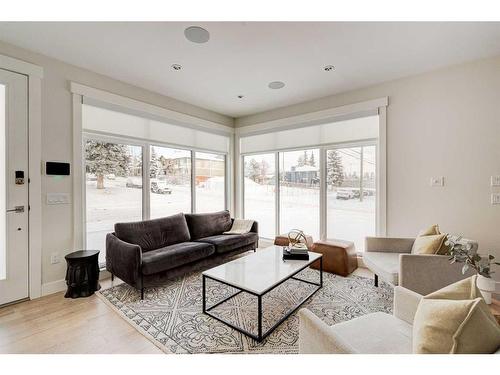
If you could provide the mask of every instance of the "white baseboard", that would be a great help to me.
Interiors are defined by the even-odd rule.
[[[42,296],[44,296],[62,291],[66,290],[66,283],[65,279],[60,279],[62,280],[58,280],[42,284]]]
[[[66,280],[64,279],[60,279],[62,280],[58,280],[42,284],[42,290],[41,295],[44,296],[63,291],[67,289]],[[102,280],[107,279],[111,277],[111,275],[108,271],[104,270],[100,272],[100,274],[99,279]]]

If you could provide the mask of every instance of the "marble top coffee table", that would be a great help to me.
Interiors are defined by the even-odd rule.
[[[321,288],[323,283],[322,266],[322,254],[309,252],[309,260],[282,260],[282,246],[271,246],[250,255],[236,259],[227,263],[208,270],[202,273],[202,286],[203,312],[238,331],[251,337],[258,341],[262,341],[267,336],[315,293]],[[316,288],[294,306],[270,328],[264,333],[262,327],[262,297],[289,279],[293,279],[298,281],[317,286]],[[211,310],[243,292],[248,293],[257,297],[257,330],[257,334],[249,332],[213,314]],[[206,306],[206,279],[211,279],[239,290],[236,293],[209,307]],[[318,260],[320,264],[319,282],[314,282],[296,277],[294,276]]]

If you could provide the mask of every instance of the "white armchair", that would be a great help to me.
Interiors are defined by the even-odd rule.
[[[378,287],[378,278],[390,283],[395,286],[399,285],[423,295],[428,294],[460,280],[472,276],[472,270],[462,275],[462,264],[450,264],[449,256],[445,255],[423,255],[411,253],[415,238],[401,238],[367,237],[363,259],[365,266],[371,270],[375,275],[374,284]],[[471,243],[476,250],[478,246],[477,242],[471,240],[463,239],[460,241]]]
[[[365,315],[354,319],[329,326],[307,309],[300,309],[299,314],[299,353],[304,354],[350,353],[367,354],[412,354],[412,324],[418,304],[422,296],[410,290],[397,286],[394,291],[394,308],[393,315],[380,312]]]
[[[307,309],[300,309],[299,314],[299,353],[304,354],[411,354],[413,350],[412,339],[413,323],[417,308],[422,297],[421,295],[405,288],[397,286],[394,290],[394,304],[393,315],[380,312],[368,314],[354,319],[329,326]],[[500,354],[499,346],[495,354]]]

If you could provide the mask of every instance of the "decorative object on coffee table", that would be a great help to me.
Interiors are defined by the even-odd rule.
[[[323,254],[324,264],[323,266],[325,271],[340,275],[346,277],[358,267],[357,256],[353,242],[335,239],[331,240],[314,242],[312,246],[311,251],[318,253]],[[313,264],[312,268],[317,268],[317,266]]]
[[[485,301],[488,305],[492,303],[492,293],[500,291],[499,287],[500,283],[494,281],[491,277],[491,265],[500,265],[500,262],[494,262],[495,257],[489,254],[485,255],[478,254],[476,249],[475,249],[469,244],[464,244],[460,242],[462,238],[461,236],[448,235],[445,244],[448,248],[451,263],[463,263],[462,272],[464,275],[469,269],[473,269],[478,275],[477,285],[481,292]]]
[[[274,241],[274,245],[278,246],[287,247],[290,245],[289,234],[282,234],[276,236]],[[313,239],[311,235],[304,234],[304,236],[303,240],[310,251],[311,248],[313,243]]]
[[[79,251],[73,252],[65,256],[67,264],[66,283],[68,287],[64,298],[72,298],[87,297],[91,295],[96,291],[100,289],[99,278],[99,266],[98,262],[99,250],[83,250]]]

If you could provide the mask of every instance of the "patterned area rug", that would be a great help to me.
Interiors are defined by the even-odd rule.
[[[139,292],[126,284],[120,284],[99,292],[97,294],[140,332],[151,340],[166,353],[266,353],[279,354],[298,353],[298,317],[296,312],[272,332],[263,342],[259,343],[212,318],[202,313],[202,301],[201,272],[198,271],[168,282],[160,287],[146,289],[145,299],[141,302]],[[329,325],[377,311],[392,313],[392,287],[388,284],[381,282],[379,288],[373,287],[373,280],[357,276],[352,276],[345,278],[324,272],[323,277],[323,287],[302,306],[309,309]],[[282,316],[314,287],[308,284],[293,280],[289,280],[268,294],[263,299],[263,329],[268,328]],[[240,293],[235,297],[216,307],[212,312],[252,332],[256,332],[257,301],[255,297],[246,293]],[[235,289],[207,279],[207,307],[235,293]],[[306,269],[296,276],[305,279],[319,281],[319,271],[310,269]]]

